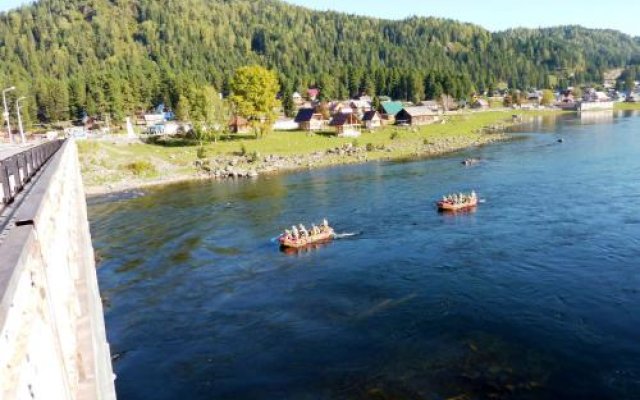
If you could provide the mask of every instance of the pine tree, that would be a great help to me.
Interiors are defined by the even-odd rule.
[[[289,117],[293,117],[295,112],[295,106],[292,95],[291,91],[287,88],[282,92],[282,99],[283,109],[285,116]]]

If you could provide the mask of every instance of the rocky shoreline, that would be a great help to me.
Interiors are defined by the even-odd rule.
[[[423,143],[418,146],[410,146],[403,144],[374,147],[370,145],[358,146],[348,143],[341,146],[306,154],[286,156],[280,155],[261,155],[256,153],[240,155],[229,155],[198,159],[193,162],[194,173],[143,180],[128,180],[108,185],[89,186],[84,189],[88,196],[97,196],[169,184],[198,180],[219,181],[234,179],[253,179],[266,175],[342,165],[363,163],[367,162],[425,158],[438,156],[509,139],[509,135],[500,132],[496,133],[484,133],[474,138],[464,137],[450,137]]]

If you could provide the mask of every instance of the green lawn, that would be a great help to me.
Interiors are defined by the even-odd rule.
[[[260,156],[275,155],[283,156],[306,155],[341,146],[346,143],[354,143],[362,147],[370,144],[375,148],[386,148],[367,153],[369,160],[391,157],[403,157],[415,154],[417,150],[427,144],[444,142],[462,145],[469,145],[481,138],[483,127],[508,125],[513,114],[526,115],[534,115],[540,113],[517,111],[497,111],[472,113],[446,117],[446,122],[417,128],[388,126],[373,132],[364,131],[359,138],[338,138],[331,132],[311,133],[299,131],[287,132],[274,132],[261,139],[256,139],[252,136],[233,136],[227,139],[204,145],[207,159],[243,153],[256,154]],[[194,161],[198,159],[197,155],[199,142],[180,140],[167,140],[161,144],[127,143],[118,143],[114,141],[79,141],[80,155],[84,181],[86,186],[116,185],[123,181],[144,183],[162,178],[175,178],[195,174]],[[327,164],[337,163],[328,159]]]
[[[615,103],[614,108],[616,110],[623,110],[621,111],[628,110],[640,110],[640,103],[629,103],[626,102],[622,103]]]

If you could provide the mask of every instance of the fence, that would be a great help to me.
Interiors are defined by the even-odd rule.
[[[0,160],[0,199],[1,197],[0,210],[4,205],[12,203],[16,195],[22,191],[25,186],[31,179],[42,167],[60,148],[65,140],[55,140],[38,145]]]

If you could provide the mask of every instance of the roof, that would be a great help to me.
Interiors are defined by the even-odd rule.
[[[351,107],[350,102],[338,101],[333,101],[335,102],[331,102],[329,106],[330,110],[335,112],[339,110],[343,110],[345,109],[349,110],[350,113],[352,111]]]
[[[439,105],[437,101],[431,100],[426,100],[421,102],[421,105],[427,107],[435,108],[435,109],[439,108]]]
[[[308,122],[312,120],[314,113],[314,109],[312,108],[301,108],[296,116],[294,120],[297,123]]]
[[[158,114],[145,114],[144,117],[145,121],[150,122],[160,122],[164,121],[165,117],[166,116],[162,113]]]
[[[365,121],[369,121],[373,120],[375,116],[378,116],[379,119],[379,117],[378,112],[374,110],[370,111],[365,112],[362,120]]]
[[[405,111],[412,117],[423,116],[432,116],[437,114],[437,113],[433,111],[431,107],[423,106],[418,106],[414,107],[405,107],[404,110]]]
[[[350,124],[359,124],[359,121],[360,122],[356,116],[350,113],[338,113],[333,116],[333,118],[330,123],[331,126],[340,126]]]
[[[383,102],[381,105],[385,113],[389,115],[395,115],[403,109],[403,104],[400,102],[394,101],[391,101],[387,102]]]
[[[353,107],[360,108],[366,108],[371,107],[371,103],[365,100],[352,100],[349,105]]]
[[[248,125],[248,121],[244,118],[240,116],[235,116],[231,118],[228,125],[233,126],[244,126]]]
[[[609,96],[606,93],[599,91],[597,92],[596,93],[596,98],[599,100],[609,100]]]

